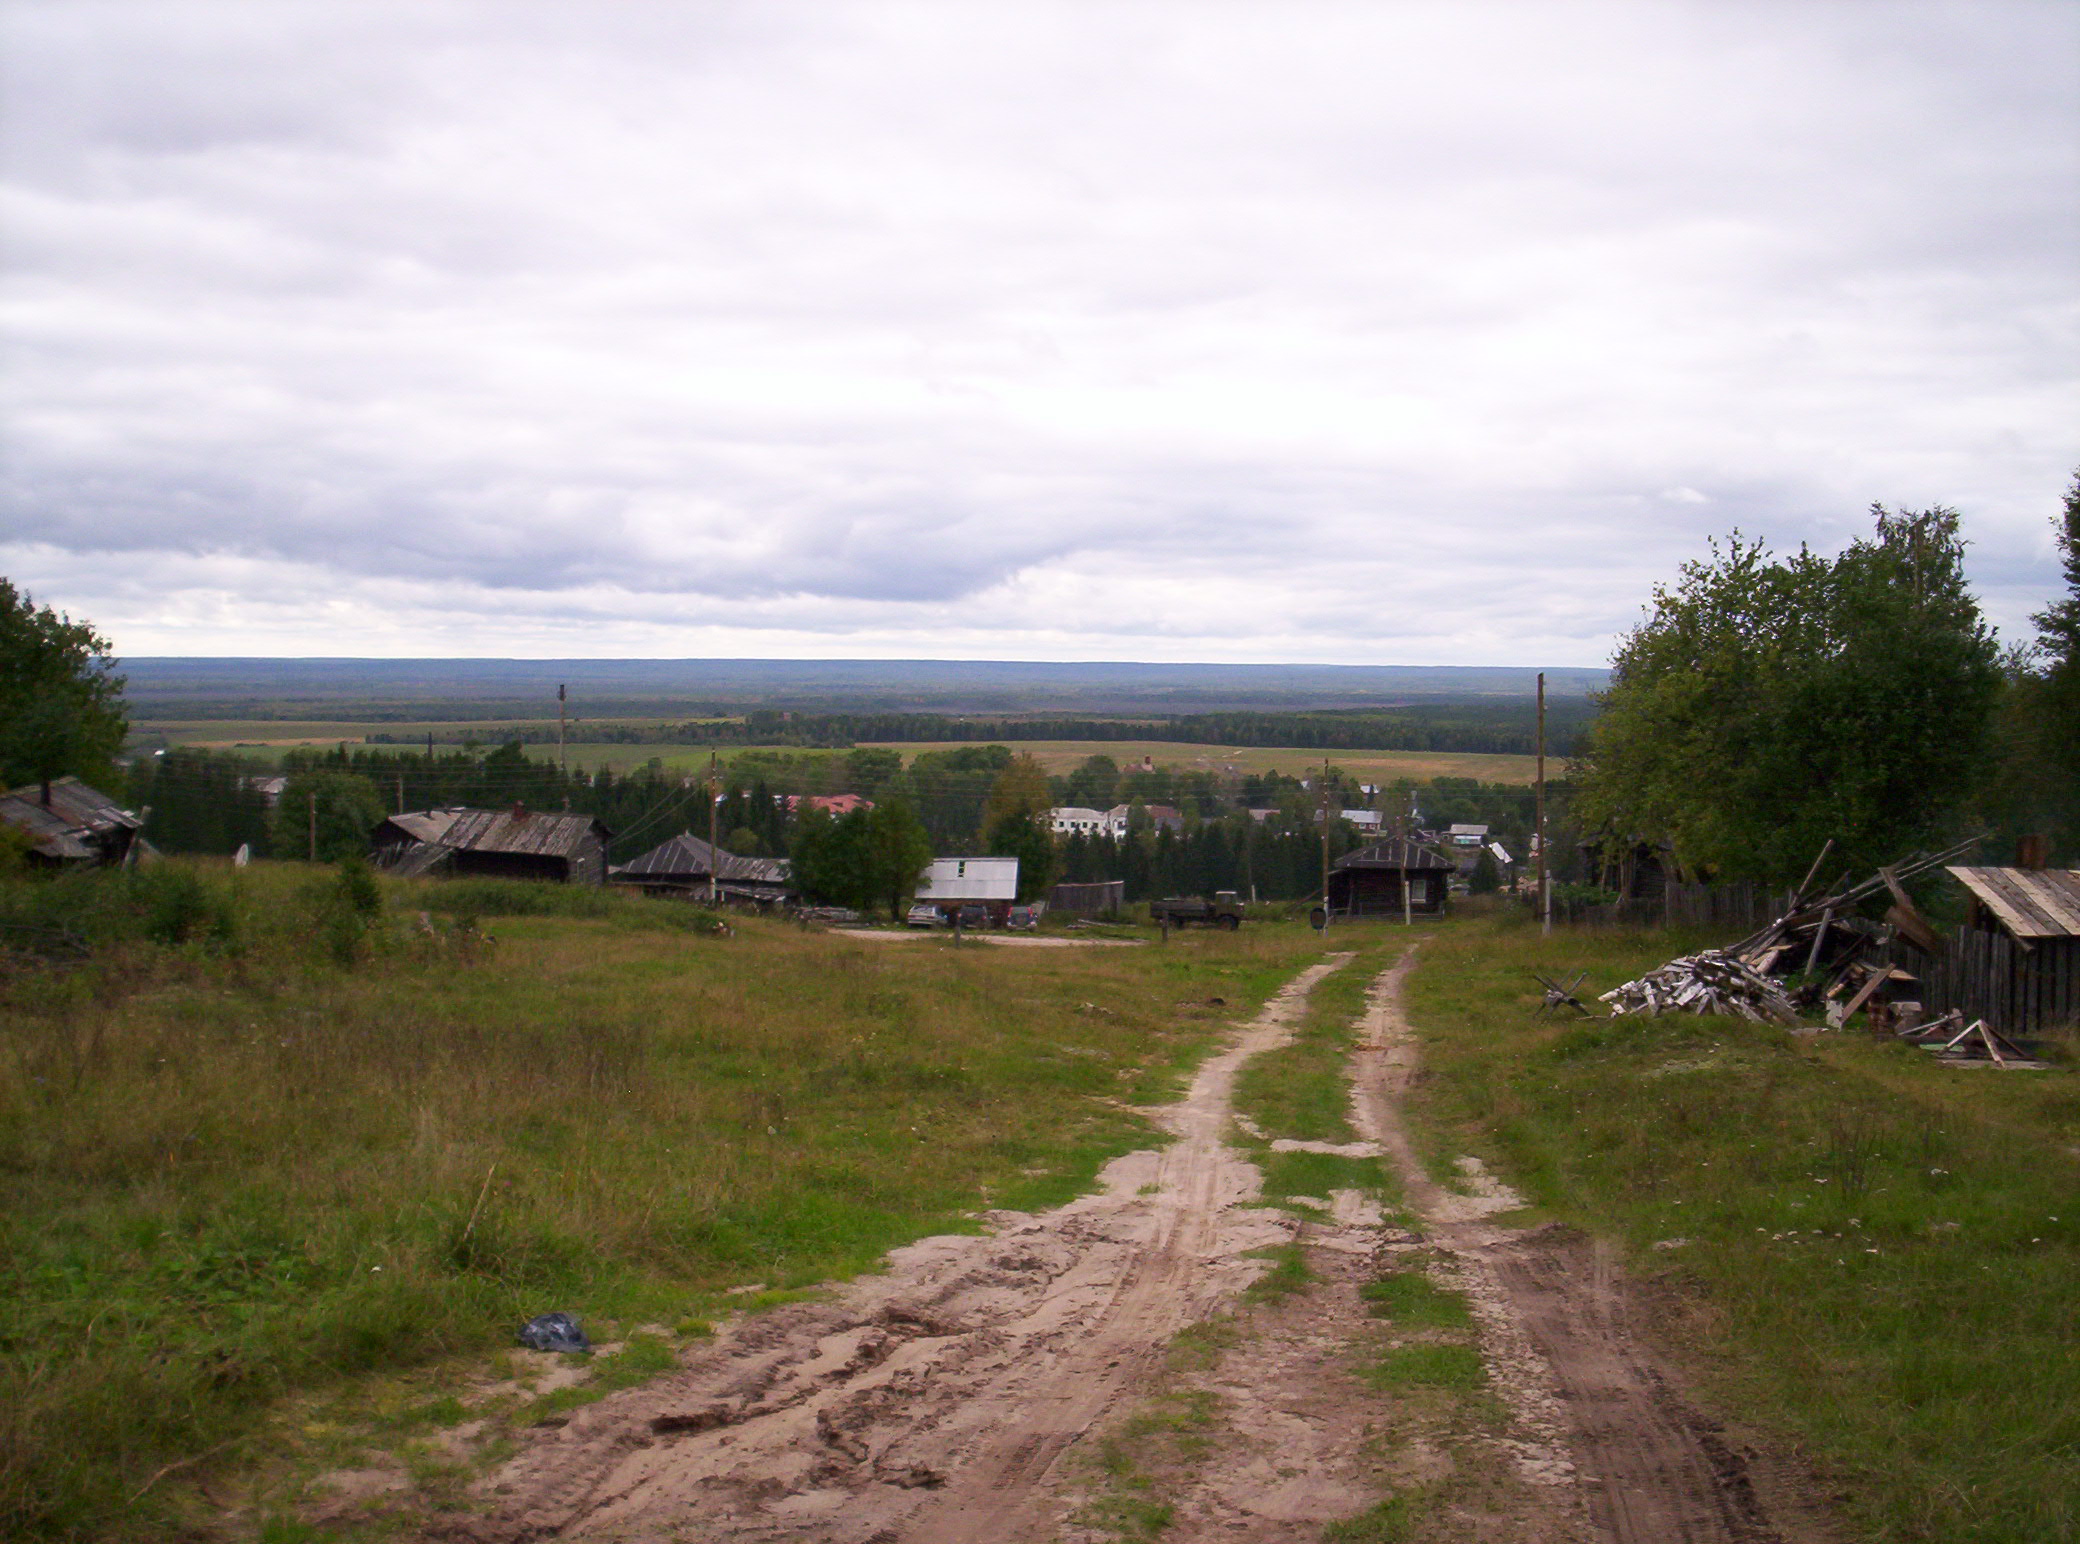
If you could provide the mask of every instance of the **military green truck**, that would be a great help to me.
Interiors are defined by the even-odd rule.
[[[1205,925],[1232,931],[1240,927],[1243,915],[1243,907],[1235,890],[1217,891],[1211,898],[1169,898],[1150,902],[1151,919],[1159,925],[1174,926]]]

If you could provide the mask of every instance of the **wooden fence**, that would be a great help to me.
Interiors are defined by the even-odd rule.
[[[2026,950],[2004,933],[1965,928],[1953,935],[1944,954],[1930,955],[1902,937],[1890,944],[1889,962],[1919,978],[1923,1006],[1931,1016],[1959,1009],[1968,1021],[1982,1018],[2001,1032],[2021,1036],[2042,1035],[2080,1024],[2080,939],[2042,939]]]
[[[1654,928],[1673,926],[1722,928],[1743,935],[1772,921],[1788,909],[1788,897],[1745,883],[1711,885],[1670,882],[1659,896],[1580,906],[1564,906],[1556,901],[1553,914],[1555,922],[1583,928]]]

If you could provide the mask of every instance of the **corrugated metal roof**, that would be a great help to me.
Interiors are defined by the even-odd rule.
[[[471,810],[458,811],[439,844],[456,851],[570,857],[579,852],[595,831],[603,838],[610,833],[595,817],[585,814]]]
[[[1336,859],[1331,866],[1336,869],[1357,869],[1362,868],[1415,871],[1432,870],[1455,870],[1457,866],[1453,859],[1431,847],[1408,838],[1394,837],[1371,844]]]
[[[1946,869],[1989,909],[2007,931],[2020,939],[2080,937],[2080,870],[2040,870],[1996,867],[1952,866]]]
[[[738,856],[717,848],[687,832],[614,869],[615,878],[707,877],[712,873],[721,882],[785,884],[789,877],[789,864],[784,860]]]
[[[916,898],[922,902],[944,903],[952,901],[1014,901],[1016,897],[1019,859],[1013,857],[934,858],[917,890]]]

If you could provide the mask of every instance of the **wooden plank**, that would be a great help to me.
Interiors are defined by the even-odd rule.
[[[2043,920],[2026,910],[2018,908],[2008,886],[2000,884],[1996,878],[2002,871],[1995,869],[1954,866],[1946,870],[1969,889],[1974,897],[1986,906],[2009,932],[2019,937],[2033,935]]]
[[[1874,972],[1841,1011],[1840,1020],[1844,1025],[1857,1012],[1872,995],[1890,976],[1890,971],[1881,969]]]

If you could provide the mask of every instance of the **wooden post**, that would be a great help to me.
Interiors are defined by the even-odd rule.
[[[558,692],[559,714],[559,773],[564,785],[563,798],[563,809],[567,812],[570,807],[568,779],[566,728],[566,686],[559,683]]]
[[[308,810],[308,829],[309,861],[315,863],[317,859],[317,802],[315,788],[307,792]]]
[[[719,858],[717,846],[717,826],[719,811],[717,795],[718,790],[719,766],[718,753],[711,751],[711,766],[707,784],[709,816],[710,876],[709,895],[710,905],[716,904],[719,899]]]
[[[1320,798],[1321,848],[1321,883],[1324,909],[1326,914],[1330,906],[1329,887],[1330,861],[1329,850],[1329,759],[1325,756]]]
[[[1545,806],[1545,672],[1537,674],[1537,714],[1535,818],[1538,842],[1537,886],[1542,935],[1551,931],[1551,893]]]
[[[397,813],[401,815],[404,811],[404,785],[401,771],[396,777],[396,797]]]

